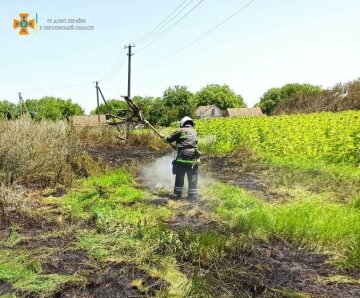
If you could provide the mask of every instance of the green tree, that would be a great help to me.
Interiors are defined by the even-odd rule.
[[[149,111],[149,117],[148,119],[150,123],[154,125],[167,126],[176,118],[177,111],[174,109],[169,109],[169,108],[165,106],[163,99],[159,98],[156,98],[152,103],[151,107]]]
[[[169,87],[164,93],[163,98],[164,104],[167,109],[166,113],[168,114],[168,121],[167,126],[172,122],[177,121],[185,116],[193,116],[194,112],[195,105],[194,98],[193,94],[189,91],[186,86],[176,86],[174,87]]]
[[[281,100],[282,101],[292,98],[295,94],[299,93],[304,94],[308,93],[313,95],[314,93],[322,91],[321,87],[309,84],[290,83],[292,84],[287,84],[280,88],[272,88],[265,92],[260,99],[259,106],[263,112],[270,115]]]
[[[99,105],[99,108],[97,108],[92,111],[91,110],[91,114],[96,115],[98,112],[99,109],[100,114],[104,114],[123,115],[123,114],[118,112],[121,110],[127,110],[128,108],[128,106],[125,100],[111,99],[112,100],[108,100],[106,105],[103,103]]]
[[[0,102],[0,119],[13,120],[17,118],[18,116],[18,112],[17,107],[15,104],[5,100],[1,101]]]
[[[84,114],[84,110],[77,103],[73,103],[71,99],[65,100],[60,98],[50,97],[44,97],[38,100],[36,99],[25,100],[25,104],[26,108],[33,120],[42,120],[47,119],[56,121],[57,120],[69,120],[70,117],[76,115],[80,115]]]
[[[246,106],[243,99],[240,95],[236,95],[236,94],[228,85],[210,84],[195,94],[196,107],[197,106],[211,105],[213,104],[224,110],[228,108],[244,107]]]
[[[280,89],[281,88],[271,88],[263,94],[263,95],[260,99],[260,101],[258,105],[261,108],[262,112],[268,115],[270,115],[280,101],[281,100]]]
[[[133,98],[133,102],[137,105],[138,105],[142,112],[144,117],[147,119],[149,118],[150,113],[152,106],[154,103],[155,99],[152,97],[145,96],[145,97],[138,96],[134,96]]]

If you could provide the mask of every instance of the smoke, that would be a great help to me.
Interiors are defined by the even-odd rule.
[[[175,179],[175,175],[172,174],[172,162],[174,159],[174,154],[169,154],[157,159],[152,163],[144,167],[141,171],[142,181],[152,190],[165,189],[172,192],[174,185]],[[204,173],[201,172],[201,165],[200,163],[199,171],[199,175],[198,186],[200,190],[210,184],[214,183],[214,180]],[[187,184],[187,179],[185,176],[185,185],[184,192],[186,192]]]
[[[152,190],[157,189],[167,189],[172,190],[174,186],[175,177],[172,173],[172,162],[174,158],[173,154],[169,154],[157,159],[152,163],[148,165],[141,170],[141,175],[146,185]]]

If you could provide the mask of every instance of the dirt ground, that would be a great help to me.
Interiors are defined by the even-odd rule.
[[[183,264],[184,273],[193,274],[195,272],[211,286],[215,292],[223,293],[223,297],[245,297],[244,293],[253,297],[290,297],[291,291],[306,293],[312,297],[360,297],[360,286],[355,284],[323,282],[324,278],[331,276],[348,274],[360,278],[354,273],[341,272],[327,263],[328,257],[314,252],[308,251],[279,239],[273,239],[268,242],[260,241],[253,241],[251,251],[247,254],[231,256],[226,260],[212,265],[207,268],[195,269],[187,264]],[[32,249],[62,247],[61,252],[57,251],[46,259],[42,268],[45,275],[54,273],[69,274],[80,272],[88,278],[82,283],[69,284],[56,293],[55,297],[152,297],[156,291],[166,286],[166,282],[149,276],[146,272],[128,264],[107,264],[100,266],[83,251],[79,250],[74,250],[72,245],[75,240],[75,236],[69,228],[69,233],[43,239],[39,237],[21,241],[15,245],[13,249]],[[202,172],[211,177],[226,183],[236,184],[252,192],[256,195],[266,200],[275,200],[279,196],[270,190],[266,182],[262,178],[266,173],[266,167],[260,166],[253,171],[234,162],[233,158],[224,156],[203,158]],[[168,152],[157,152],[133,146],[117,150],[113,150],[101,148],[92,148],[88,150],[94,158],[106,163],[109,167],[128,166],[135,171],[141,166],[167,153]],[[191,203],[184,203],[174,218],[166,223],[171,229],[178,231],[186,227],[196,232],[213,231],[227,235],[237,232],[208,219],[201,211],[191,215],[187,212],[193,207]],[[17,215],[16,220],[19,234],[37,236],[54,231],[59,223],[53,222],[44,223],[41,218],[36,219],[22,218]],[[134,277],[142,279],[149,290],[148,292],[141,292],[130,284]],[[0,281],[0,294],[12,293],[12,285]],[[201,201],[197,203],[198,210],[206,210],[207,205],[206,201]],[[166,193],[162,198],[159,193],[157,204],[167,204]],[[4,240],[9,235],[9,231],[0,230],[0,240]],[[77,223],[68,223],[72,225]]]

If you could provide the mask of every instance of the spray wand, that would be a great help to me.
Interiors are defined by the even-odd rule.
[[[163,135],[152,125],[147,120],[143,118],[142,122],[155,132],[159,137],[163,139],[164,137],[164,135]],[[177,148],[175,145],[170,143],[169,145],[174,149],[176,150]],[[141,116],[143,117],[142,114]]]

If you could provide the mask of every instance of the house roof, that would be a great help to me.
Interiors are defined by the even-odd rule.
[[[106,119],[106,115],[100,115],[100,121],[99,123],[98,116],[99,115],[84,115],[80,116],[73,116],[72,121],[72,125],[75,126],[90,126],[107,125]]]
[[[196,109],[195,113],[197,114],[195,115],[198,115],[206,113],[209,109],[214,108],[220,109],[215,105],[207,105],[205,106],[200,106]]]
[[[228,116],[232,117],[235,116],[262,116],[263,114],[260,108],[261,107],[256,107],[252,108],[228,108],[227,111]]]

